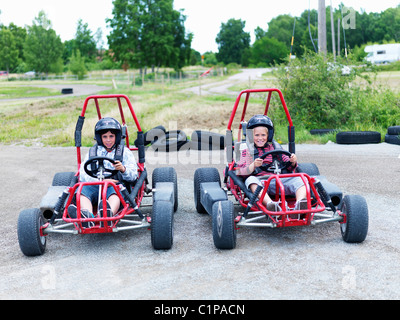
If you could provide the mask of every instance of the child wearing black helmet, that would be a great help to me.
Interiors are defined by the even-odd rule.
[[[107,117],[99,120],[95,127],[94,133],[97,144],[89,151],[80,168],[80,182],[94,182],[98,180],[88,175],[83,168],[86,161],[91,157],[97,156],[110,158],[115,160],[115,164],[108,162],[104,162],[105,167],[112,170],[118,170],[122,179],[129,182],[134,182],[137,178],[137,164],[131,151],[127,147],[120,148],[122,136],[122,128],[120,124],[116,119]],[[99,192],[99,188],[95,185],[85,185],[82,189],[80,198],[81,212],[82,216],[89,218],[94,217],[93,212],[93,203],[98,202]],[[117,212],[120,206],[120,201],[113,187],[109,187],[107,191],[107,198],[108,216],[111,216]],[[75,205],[70,205],[68,211],[71,217],[75,219],[77,209]],[[117,177],[112,177],[114,182],[118,182]],[[120,156],[118,159],[117,152]]]
[[[272,164],[272,155],[267,156],[264,160],[259,158],[263,154],[281,147],[277,142],[273,140],[274,132],[274,127],[270,118],[264,115],[254,115],[249,121],[246,128],[253,130],[253,137],[254,143],[250,145],[248,143],[248,148],[242,151],[240,160],[238,164],[239,168],[239,174],[246,177],[245,185],[254,193],[258,185],[263,186],[260,180],[257,176],[264,176],[273,173],[262,170],[264,165]],[[285,178],[281,179],[284,186],[285,194],[296,196],[296,204],[295,209],[302,210],[307,208],[306,197],[306,188],[301,178],[297,177]],[[290,165],[286,168],[287,173],[294,172],[297,166],[297,156],[293,153],[290,157],[282,155],[282,162],[290,162]],[[262,202],[269,211],[281,211],[280,204],[272,201],[267,192]],[[275,190],[275,179],[272,179],[268,190]]]

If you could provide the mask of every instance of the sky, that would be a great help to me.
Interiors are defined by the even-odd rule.
[[[194,34],[192,48],[202,53],[209,51],[217,52],[218,48],[215,39],[220,30],[221,24],[232,18],[239,19],[246,22],[244,31],[250,33],[252,41],[254,41],[254,31],[258,26],[267,31],[269,20],[282,14],[288,14],[298,17],[306,9],[318,9],[318,0],[283,0],[277,2],[264,0],[174,0],[174,6],[176,10],[184,9],[183,14],[187,16],[185,24],[186,31]],[[107,43],[106,36],[110,31],[105,20],[112,17],[113,0],[0,0],[0,23],[8,26],[11,22],[21,27],[32,25],[32,21],[37,17],[40,10],[44,10],[52,23],[52,27],[63,41],[74,39],[78,20],[82,20],[94,34],[98,28],[102,29],[105,44]],[[341,2],[347,7],[351,7],[360,12],[362,8],[365,12],[381,12],[390,7],[394,8],[400,4],[400,0],[369,0],[365,1],[355,0],[326,0],[326,6],[330,6],[331,1],[334,8],[338,8]]]

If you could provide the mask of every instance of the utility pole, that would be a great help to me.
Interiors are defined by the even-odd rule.
[[[325,54],[327,54],[327,38],[326,33],[327,35],[326,26],[326,13],[325,0],[319,0],[318,13],[318,42],[319,52],[321,52]]]
[[[333,11],[332,0],[330,4],[331,23],[332,43],[332,49],[334,60],[335,62],[336,60],[336,56],[335,52],[336,48],[335,41],[335,35],[334,24],[333,15]]]

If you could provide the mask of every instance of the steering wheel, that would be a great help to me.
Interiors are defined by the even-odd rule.
[[[293,154],[288,151],[281,149],[277,149],[275,150],[269,151],[260,156],[259,158],[264,160],[267,156],[271,155],[272,157],[272,162],[269,164],[264,164],[260,167],[255,169],[259,174],[260,170],[271,172],[273,172],[276,174],[281,173],[281,171],[285,169],[292,164],[291,163],[290,161],[285,162],[281,160],[281,162],[278,158],[278,155],[286,155],[290,157]]]
[[[104,161],[107,161],[113,164],[117,163],[114,159],[106,157],[98,156],[99,157],[94,157],[85,162],[84,168],[85,172],[91,177],[101,179],[108,178],[118,173],[118,170],[114,169],[109,169],[104,166]],[[89,169],[89,165],[90,167],[92,169]],[[94,166],[91,165],[94,164]]]

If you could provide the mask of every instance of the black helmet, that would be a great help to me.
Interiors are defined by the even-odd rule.
[[[272,121],[268,116],[262,115],[255,115],[249,120],[247,125],[247,129],[253,129],[256,127],[262,126],[267,128],[268,130],[268,142],[272,142],[274,134],[274,126]]]
[[[95,127],[95,141],[96,139],[98,145],[103,146],[102,140],[101,138],[102,134],[106,133],[106,132],[110,131],[116,135],[116,138],[115,145],[119,145],[121,141],[122,132],[122,128],[119,122],[115,119],[110,117],[105,117],[107,118],[103,118],[98,121]]]

